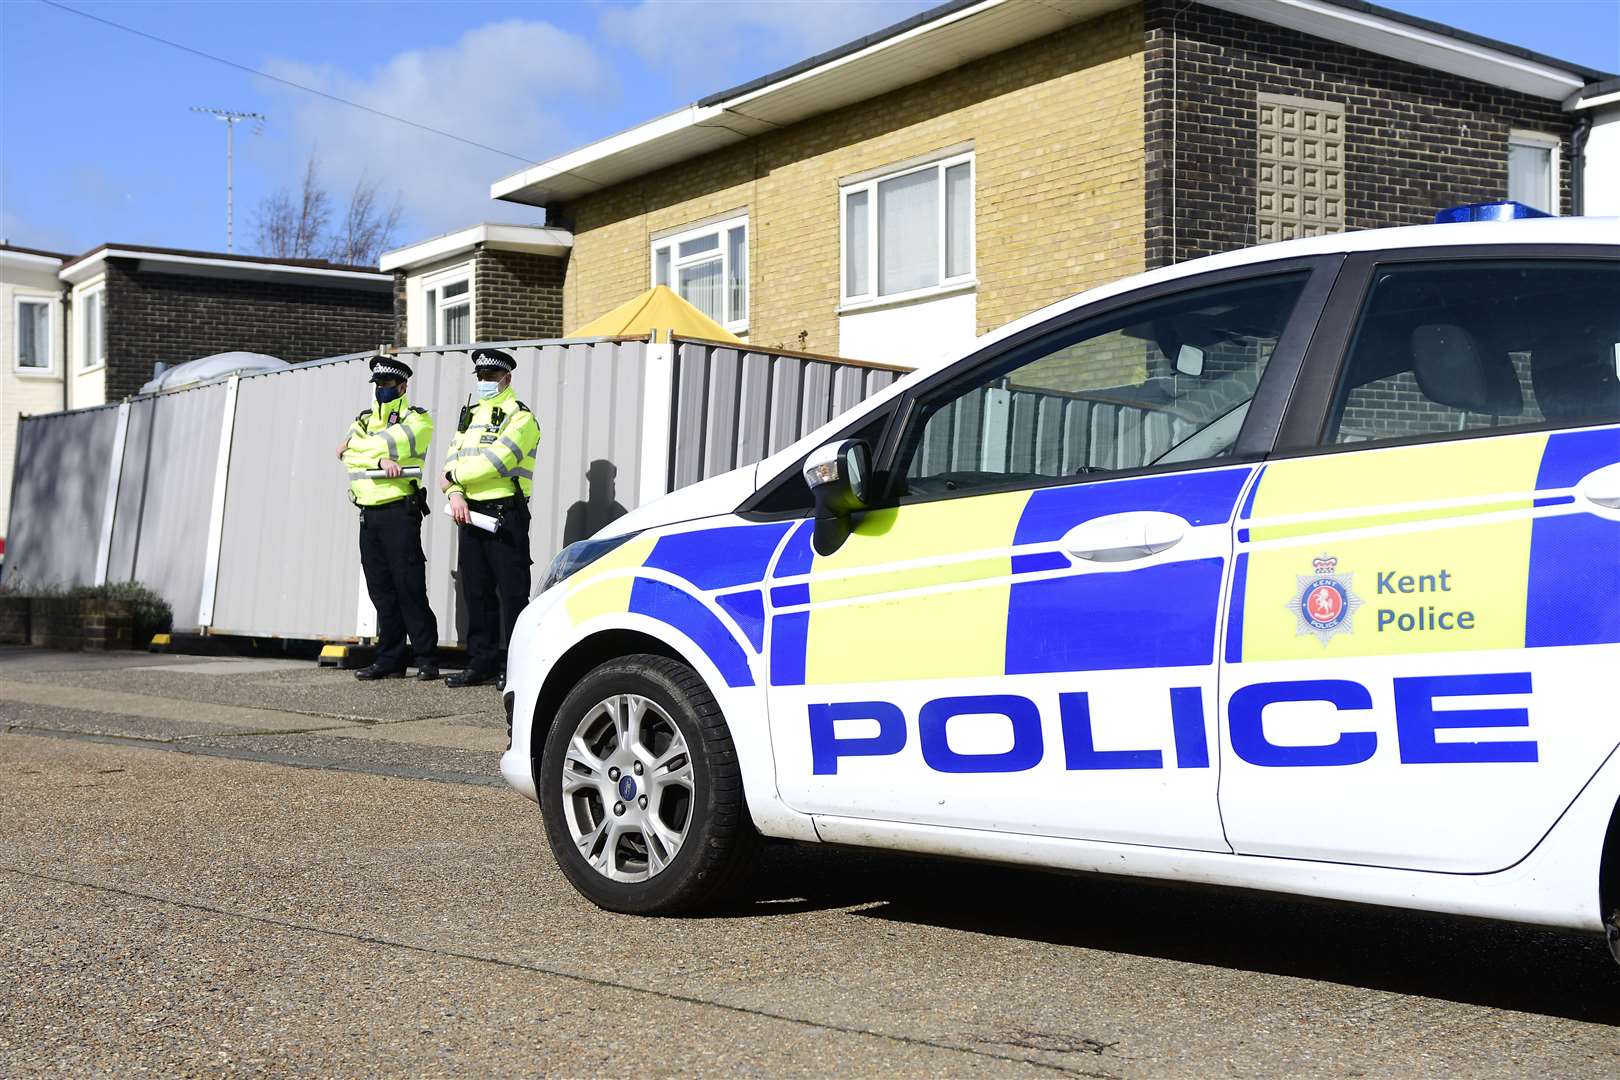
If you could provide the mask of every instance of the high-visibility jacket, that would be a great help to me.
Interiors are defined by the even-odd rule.
[[[520,494],[525,500],[531,496],[536,454],[541,434],[538,421],[509,387],[492,399],[478,401],[471,407],[467,423],[452,441],[446,463],[446,475],[452,480],[448,492],[460,491],[468,501],[484,501]]]
[[[420,485],[420,480],[405,477],[370,479],[363,475],[366,470],[376,470],[383,459],[392,459],[402,467],[423,466],[433,432],[433,421],[427,410],[410,405],[406,395],[384,405],[378,405],[357,415],[349,430],[349,443],[341,459],[349,472],[351,497],[358,506],[374,506],[389,503],[414,494]]]

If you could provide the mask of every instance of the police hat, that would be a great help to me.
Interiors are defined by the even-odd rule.
[[[509,374],[516,370],[516,362],[510,353],[497,349],[478,349],[473,352],[471,357],[474,371],[489,369],[499,369]]]
[[[413,374],[412,369],[397,357],[380,355],[370,358],[369,365],[371,372],[371,381],[377,381],[383,378],[390,378],[402,380],[408,380]]]

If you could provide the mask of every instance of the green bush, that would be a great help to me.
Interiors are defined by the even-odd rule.
[[[101,600],[121,604],[130,611],[133,621],[133,640],[137,643],[146,643],[154,634],[170,632],[173,624],[172,609],[168,602],[149,588],[136,582],[122,582],[93,586],[82,586],[68,591],[71,597]]]
[[[55,583],[34,583],[18,580],[0,584],[0,595],[13,595],[36,599],[60,598],[97,600],[122,605],[130,612],[133,623],[134,640],[138,643],[148,642],[153,634],[170,632],[173,624],[172,609],[168,602],[148,587],[134,582],[109,583],[96,586],[78,586],[67,588]]]

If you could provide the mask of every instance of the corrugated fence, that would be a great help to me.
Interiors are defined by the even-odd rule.
[[[675,344],[673,441],[669,472],[671,489],[768,457],[896,380],[905,370],[808,354],[751,349],[677,338]]]
[[[344,639],[372,635],[375,617],[362,587],[357,547],[358,522],[336,452],[349,423],[371,398],[364,355],[353,355],[131,400],[119,405],[21,419],[5,580],[68,584],[132,580],[150,585],[173,605],[176,627],[253,636]],[[543,435],[531,508],[535,588],[555,552],[663,491],[760,460],[892,381],[899,371],[827,358],[686,341],[656,346],[638,340],[501,342],[519,360],[513,387],[535,413]],[[400,350],[414,370],[410,400],[432,412],[436,427],[428,462],[437,470],[473,386],[468,350]],[[433,513],[423,527],[430,597],[446,643],[464,640],[466,623],[456,571],[456,530],[431,479]]]

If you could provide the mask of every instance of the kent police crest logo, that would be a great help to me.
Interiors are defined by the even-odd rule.
[[[1296,636],[1313,634],[1326,646],[1334,635],[1353,632],[1352,616],[1363,602],[1351,589],[1353,574],[1336,574],[1337,558],[1329,554],[1313,558],[1313,574],[1297,576],[1298,591],[1288,604],[1289,609],[1296,617]]]

